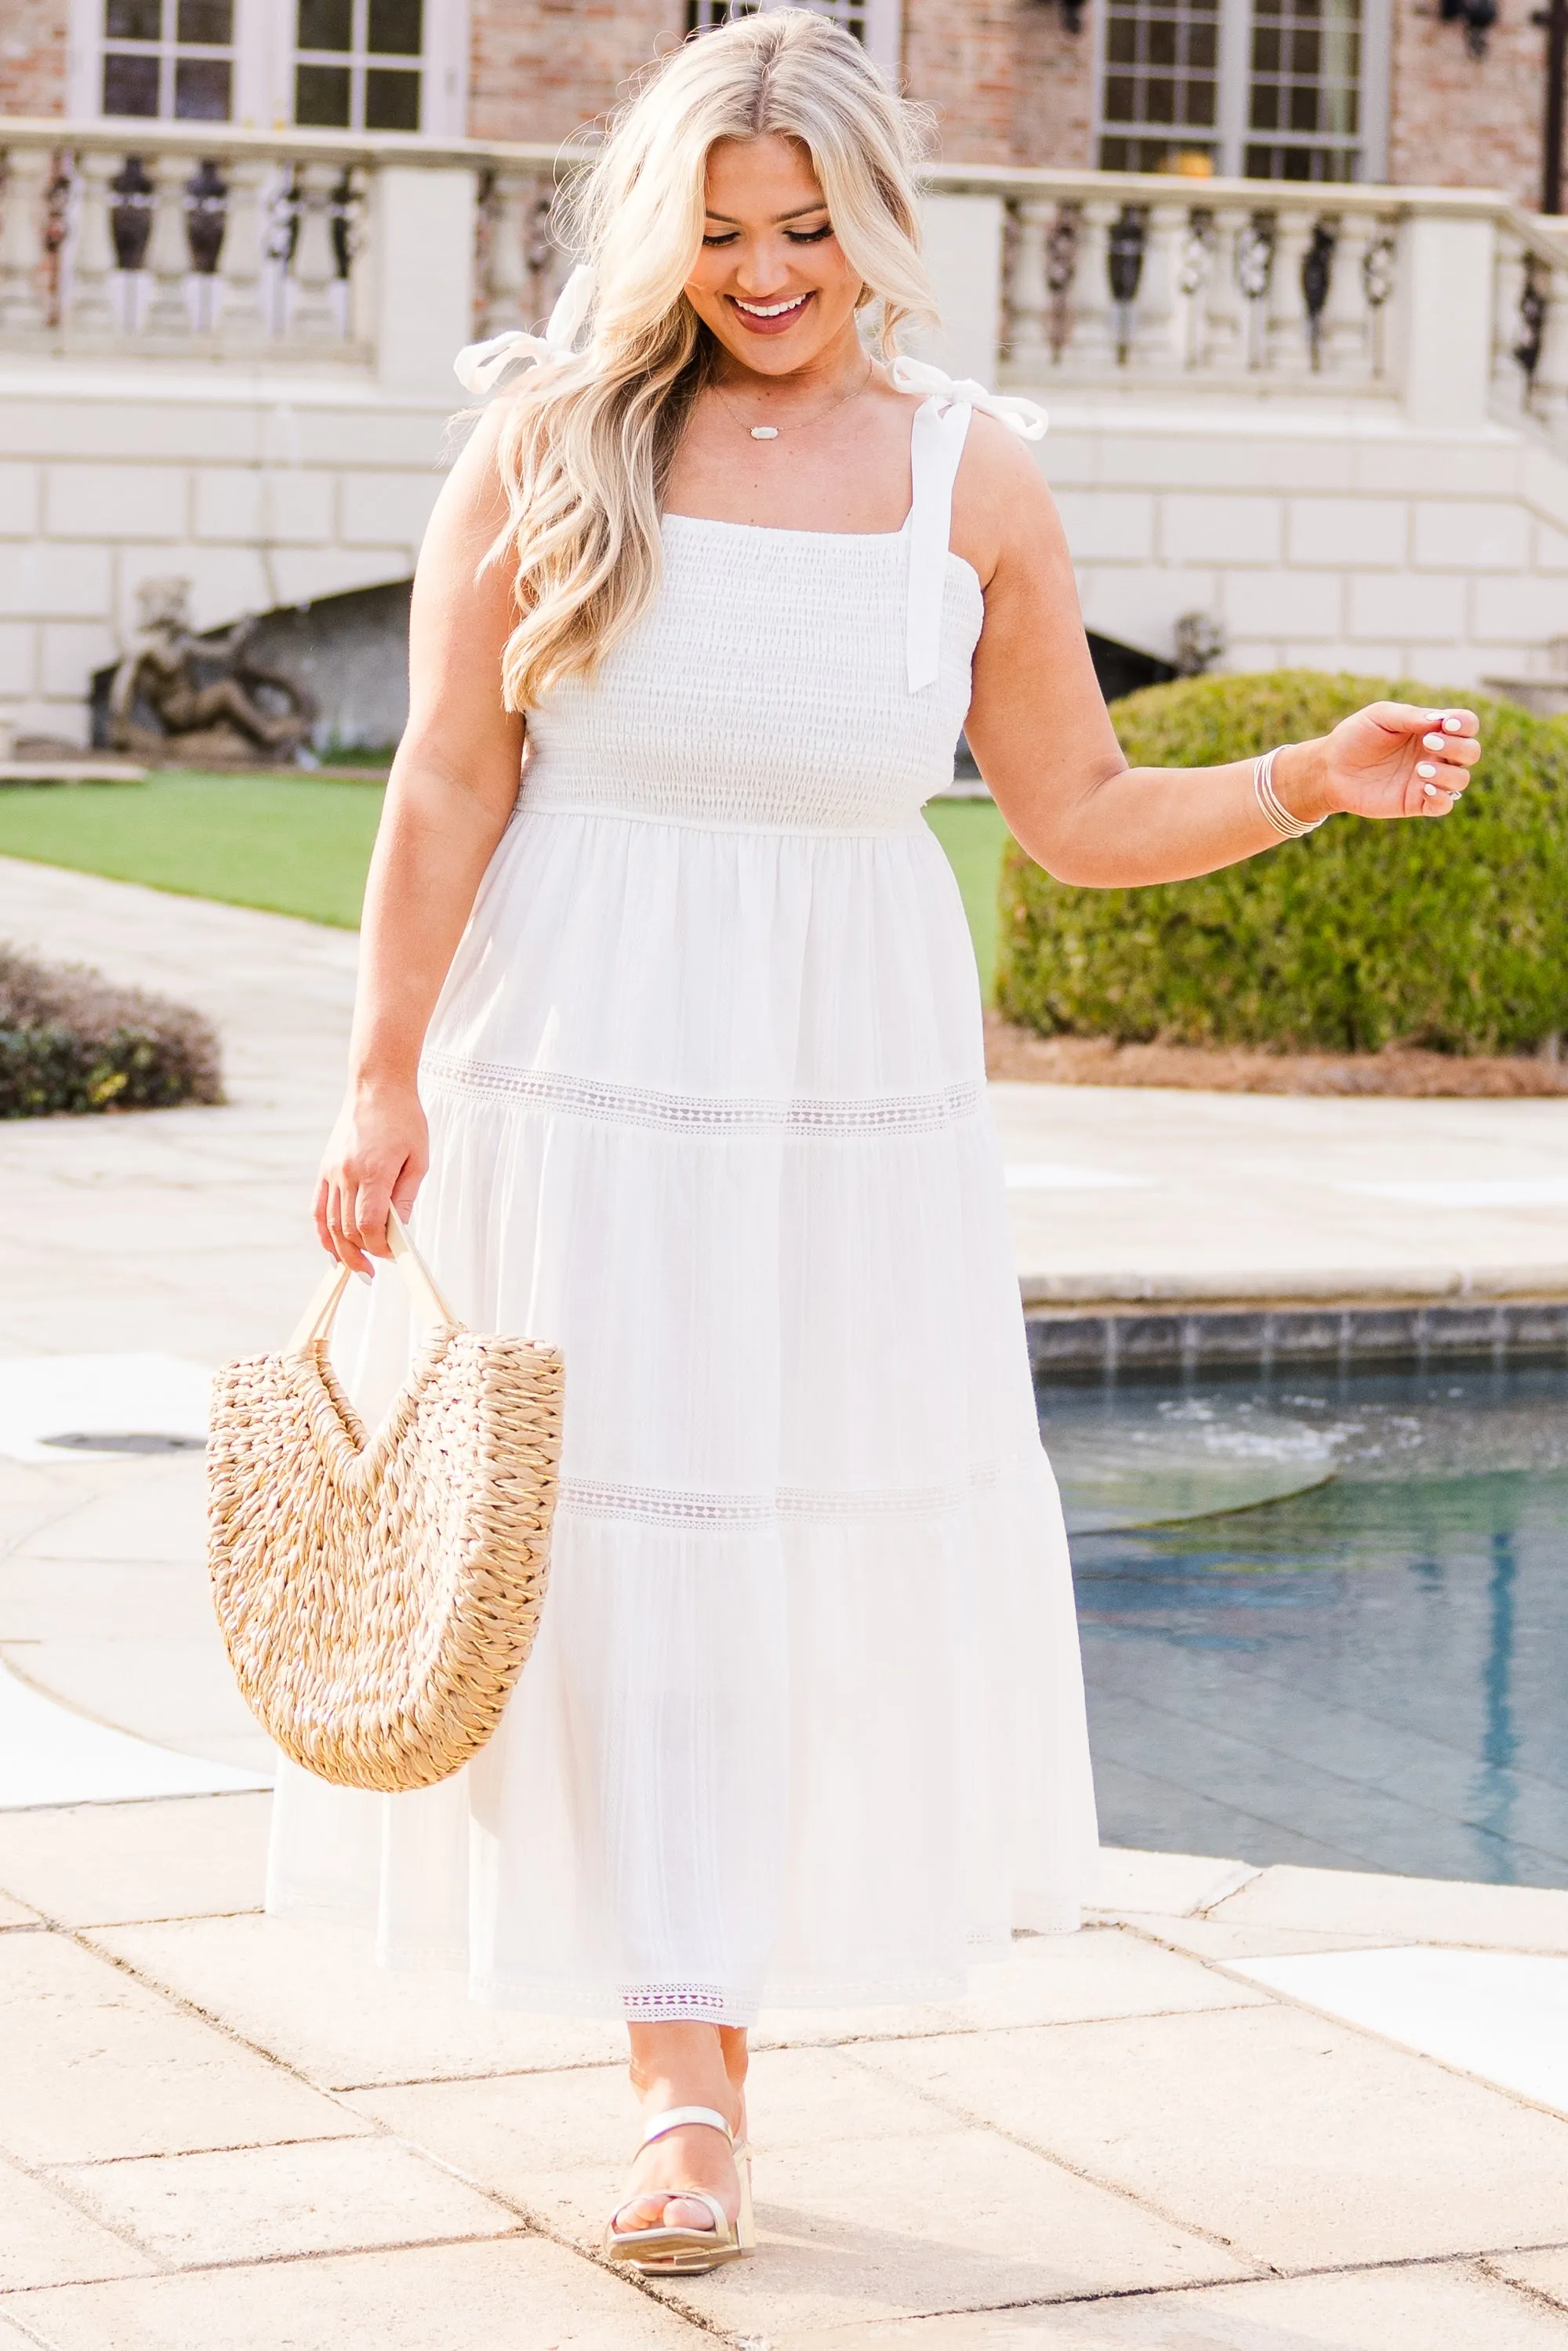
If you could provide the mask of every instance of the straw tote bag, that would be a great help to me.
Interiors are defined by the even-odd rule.
[[[369,1438],[331,1368],[326,1343],[349,1277],[344,1267],[329,1273],[284,1351],[230,1362],[215,1377],[209,1448],[209,1562],[217,1616],[242,1695],[269,1736],[289,1757],[322,1779],[354,1788],[398,1792],[431,1785],[456,1771],[492,1735],[533,1643],[545,1588],[559,1452],[562,1361],[555,1348],[516,1336],[475,1334],[457,1322],[394,1214],[388,1228],[393,1262],[428,1330],[419,1359],[378,1429]]]

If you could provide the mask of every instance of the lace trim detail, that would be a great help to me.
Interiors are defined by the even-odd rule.
[[[434,1090],[483,1099],[500,1097],[538,1108],[613,1123],[678,1133],[729,1136],[772,1134],[816,1138],[932,1134],[979,1113],[985,1096],[979,1080],[962,1081],[927,1092],[868,1098],[733,1097],[674,1093],[550,1071],[533,1070],[434,1053],[422,1061],[421,1076]]]
[[[998,1462],[977,1466],[964,1481],[924,1488],[831,1491],[782,1488],[771,1493],[727,1493],[599,1481],[566,1477],[559,1481],[557,1508],[588,1519],[637,1523],[659,1528],[726,1532],[767,1528],[784,1521],[862,1521],[888,1518],[934,1517],[968,1505],[978,1492],[996,1489],[1020,1463]]]
[[[716,1984],[676,1980],[669,1982],[620,1986],[619,1995],[624,2013],[630,2021],[651,2022],[695,2020],[724,2023],[752,2021],[756,2012],[756,2002],[737,2002],[736,1997]]]

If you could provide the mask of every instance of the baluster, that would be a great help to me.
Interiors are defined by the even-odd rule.
[[[219,265],[227,233],[229,186],[215,158],[202,158],[184,182],[184,216],[189,261],[185,295],[191,324],[196,333],[206,336],[215,332],[221,311],[222,290]]]
[[[116,257],[110,227],[111,182],[118,167],[111,154],[85,151],[78,156],[78,189],[75,223],[70,244],[64,323],[73,340],[95,340],[112,334],[117,324],[112,288]]]
[[[4,181],[0,183],[0,331],[9,335],[28,335],[44,330],[47,319],[43,273],[45,214],[44,200],[49,158],[40,150],[13,148],[5,154]]]
[[[1226,205],[1216,211],[1212,231],[1209,277],[1202,300],[1201,324],[1206,376],[1236,376],[1245,368],[1246,321],[1249,312],[1240,289],[1239,246],[1248,228],[1249,214],[1234,205]]]
[[[1267,372],[1287,379],[1302,380],[1310,371],[1310,350],[1302,270],[1311,244],[1313,215],[1305,210],[1281,205],[1273,214],[1273,253],[1267,296],[1260,306],[1264,340],[1262,364]]]
[[[1198,205],[1187,211],[1176,254],[1177,345],[1180,365],[1189,372],[1202,369],[1207,357],[1207,296],[1214,273],[1218,236],[1214,211]]]
[[[1363,292],[1370,315],[1371,372],[1375,381],[1384,381],[1387,366],[1385,318],[1387,306],[1397,283],[1397,224],[1383,219],[1375,225],[1362,260]]]
[[[1065,202],[1058,207],[1046,246],[1046,285],[1049,300],[1048,329],[1051,358],[1053,365],[1059,364],[1074,330],[1075,303],[1083,235],[1083,214],[1082,204]]]
[[[111,287],[117,329],[126,335],[141,331],[150,281],[145,265],[152,230],[155,186],[140,154],[127,154],[108,183],[114,197],[109,218],[117,264]]]
[[[1183,251],[1187,229],[1189,208],[1186,202],[1171,201],[1150,207],[1142,285],[1140,288],[1134,359],[1142,370],[1169,376],[1182,367],[1186,324],[1186,308],[1180,287]]]
[[[218,313],[225,343],[256,344],[268,333],[263,275],[264,208],[266,193],[274,178],[275,167],[263,160],[235,157],[225,163],[228,184],[225,224],[219,259]]]
[[[536,173],[526,215],[527,227],[526,248],[532,286],[528,307],[531,323],[542,326],[547,319],[570,269],[570,257],[556,241],[551,228],[557,185],[552,173]]]
[[[1084,204],[1078,265],[1073,288],[1071,340],[1064,358],[1073,376],[1101,376],[1115,367],[1116,347],[1109,277],[1109,246],[1112,230],[1122,211],[1118,203],[1097,201]]]
[[[1534,299],[1521,303],[1521,348],[1527,350],[1532,329],[1539,336],[1538,355],[1531,376],[1530,412],[1555,439],[1561,439],[1568,423],[1568,271],[1542,256],[1531,256],[1533,266],[1526,274]]]
[[[77,183],[74,156],[69,150],[58,149],[50,154],[43,192],[44,215],[42,242],[44,254],[43,298],[47,328],[57,333],[62,326],[68,290],[71,234],[75,210]]]
[[[1004,290],[1004,340],[1012,375],[1020,382],[1038,382],[1051,361],[1051,343],[1049,328],[1048,247],[1056,208],[1050,201],[1030,200],[1021,201],[1012,208],[1013,235],[1010,238]]]
[[[187,339],[192,327],[185,288],[191,270],[191,253],[186,226],[186,182],[192,170],[188,158],[178,154],[164,154],[152,164],[154,189],[151,235],[145,260],[151,282],[141,324],[144,332],[157,337]]]
[[[1301,297],[1308,362],[1311,373],[1322,373],[1323,354],[1323,319],[1335,275],[1340,242],[1341,223],[1337,214],[1322,214],[1312,225],[1310,237],[1300,261],[1298,274]]]
[[[297,171],[298,225],[289,268],[290,294],[287,331],[300,340],[339,340],[342,333],[340,305],[335,292],[340,281],[339,256],[334,241],[333,203],[340,174],[333,165],[307,165]]]
[[[1525,255],[1522,242],[1504,221],[1499,224],[1493,279],[1490,382],[1492,401],[1502,413],[1514,417],[1521,412],[1528,380],[1516,353],[1521,301],[1526,287]]]
[[[277,339],[287,334],[292,297],[289,270],[298,235],[300,203],[298,167],[279,163],[266,173],[261,196],[261,299],[267,336]]]
[[[1250,373],[1261,371],[1267,363],[1268,302],[1274,272],[1275,215],[1270,212],[1254,211],[1238,226],[1235,248],[1236,280],[1245,307],[1244,345],[1246,368]]]
[[[1365,299],[1364,265],[1375,225],[1363,213],[1340,215],[1326,295],[1318,322],[1317,350],[1319,372],[1342,381],[1363,382],[1371,381],[1371,317]]]
[[[1119,368],[1127,365],[1136,329],[1139,298],[1143,282],[1147,239],[1148,207],[1128,204],[1122,206],[1107,235],[1106,263],[1115,359]]]
[[[531,323],[525,314],[525,300],[531,289],[526,235],[526,216],[533,196],[533,176],[500,172],[492,176],[481,207],[486,234],[480,291],[480,329],[486,338]]]
[[[354,165],[345,164],[331,190],[328,208],[332,252],[337,274],[331,292],[332,309],[340,339],[347,340],[355,330],[356,264],[363,245],[364,194],[361,176]]]

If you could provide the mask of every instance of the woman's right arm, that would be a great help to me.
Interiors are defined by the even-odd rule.
[[[524,724],[503,708],[499,663],[516,615],[507,565],[478,569],[507,515],[494,455],[499,418],[494,410],[483,418],[443,487],[419,555],[410,611],[410,719],[392,766],[367,883],[346,1098],[323,1160],[315,1202],[316,1227],[324,1248],[357,1271],[369,1272],[371,1257],[386,1257],[388,1203],[406,1217],[428,1165],[425,1121],[417,1091],[417,1065],[426,1029],[484,873],[516,802]]]

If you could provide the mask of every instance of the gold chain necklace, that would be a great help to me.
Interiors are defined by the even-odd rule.
[[[823,420],[868,387],[874,371],[872,362],[868,360],[866,375],[858,383],[851,386],[828,405],[812,415],[789,428],[792,432],[805,431]],[[779,437],[781,428],[775,425],[747,425],[716,379],[711,388],[736,422],[756,441],[771,441]]]

